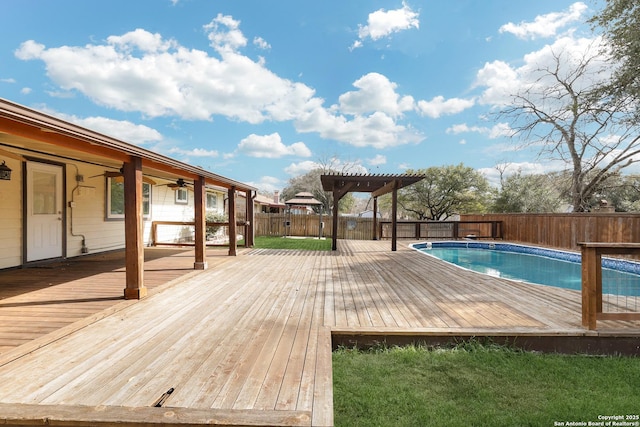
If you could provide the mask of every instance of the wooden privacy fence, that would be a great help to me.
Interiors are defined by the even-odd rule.
[[[469,237],[480,238],[501,238],[502,228],[500,221],[397,221],[397,238],[412,239],[427,239],[431,238],[446,239],[453,239]],[[332,236],[332,216],[306,215],[271,214],[255,214],[255,236],[319,236],[322,226],[322,236],[327,237]],[[338,239],[367,240],[373,240],[373,218],[339,216],[338,221]],[[391,238],[392,230],[392,222],[388,220],[378,220],[377,237],[382,239]]]
[[[274,214],[256,213],[254,218],[255,230],[255,236],[319,236],[328,237],[332,236],[332,216],[326,215],[321,216],[316,214],[307,215],[297,214]],[[338,217],[338,239],[366,240],[373,240],[373,218],[348,217]]]
[[[499,239],[502,235],[502,226],[500,221],[397,221],[397,232],[398,238],[421,239],[448,239],[471,238],[480,238]],[[380,238],[390,238],[392,231],[392,221],[379,221],[380,228],[379,233]]]
[[[640,242],[640,214],[618,213],[572,213],[568,214],[501,214],[461,215],[461,221],[502,221],[502,238],[509,241],[520,242],[579,251],[578,242],[636,243]]]

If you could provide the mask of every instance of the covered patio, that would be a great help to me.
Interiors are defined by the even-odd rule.
[[[179,219],[194,225],[192,269],[201,270],[207,269],[206,241],[207,188],[225,192],[229,240],[228,255],[236,255],[237,218],[236,197],[243,192],[247,201],[244,216],[248,230],[245,237],[247,246],[253,245],[253,200],[257,188],[163,155],[156,152],[80,126],[0,98],[0,160],[11,165],[11,173],[2,179],[0,212],[4,218],[0,230],[0,268],[21,267],[44,261],[61,260],[96,252],[106,252],[115,248],[124,248],[126,261],[123,295],[127,299],[142,299],[148,292],[144,275],[144,248],[148,240],[145,234],[145,223],[153,220],[152,187],[188,189],[192,194],[192,203],[190,207],[186,190],[171,197],[168,203],[164,199],[158,209],[179,212]],[[97,245],[104,245],[92,251],[85,242],[89,238]],[[182,210],[180,204],[192,208]]]
[[[307,425],[328,426],[333,424],[331,349],[336,343],[396,342],[481,336],[509,339],[528,347],[562,351],[636,348],[640,333],[640,321],[602,321],[595,332],[581,326],[581,297],[578,291],[526,284],[482,275],[460,269],[400,245],[396,252],[389,252],[385,241],[339,241],[337,252],[249,249],[235,257],[220,257],[221,263],[206,271],[190,272],[186,280],[176,280],[158,288],[142,301],[118,301],[112,308],[54,332],[55,340],[44,336],[1,355],[0,364],[0,423],[83,425],[147,425],[158,422],[173,425]],[[43,311],[55,304],[42,304]]]

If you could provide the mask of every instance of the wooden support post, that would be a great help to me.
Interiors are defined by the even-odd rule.
[[[337,188],[334,188],[333,193],[333,205],[332,212],[333,216],[332,221],[332,249],[333,251],[337,250],[338,221],[339,201],[340,196]]]
[[[373,197],[373,240],[378,240],[377,227],[378,221],[377,223],[378,203],[378,199],[377,197]]]
[[[397,197],[398,185],[396,180],[394,183],[392,193],[392,247],[391,251],[397,251]]]
[[[247,202],[246,209],[246,215],[245,238],[245,247],[249,248],[254,246],[254,238],[255,234],[254,223],[254,200],[256,195],[253,191],[247,190],[246,193],[246,198]]]
[[[125,204],[124,208],[125,218],[125,241],[126,285],[124,292],[125,299],[141,299],[147,295],[147,289],[144,285],[144,259],[143,224],[143,214],[142,207],[143,203],[142,184],[142,158],[132,156],[129,162],[125,162],[123,167]]]
[[[228,189],[228,218],[229,252],[229,256],[237,256],[237,229],[236,206],[236,188],[237,187],[233,186]]]
[[[598,310],[597,285],[598,277],[601,277],[601,256],[598,252],[597,248],[582,246],[581,251],[582,258],[581,262],[582,272],[582,325],[590,330],[596,329],[597,315]],[[601,303],[601,295],[600,297],[600,305]],[[600,306],[600,311],[603,309]]]
[[[206,270],[208,266],[206,258],[206,210],[205,181],[204,177],[199,177],[194,182],[194,200],[195,236],[195,255],[194,270]]]

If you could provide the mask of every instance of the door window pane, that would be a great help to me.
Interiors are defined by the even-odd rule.
[[[56,185],[56,174],[38,171],[33,171],[33,202],[32,206],[34,215],[57,214]]]

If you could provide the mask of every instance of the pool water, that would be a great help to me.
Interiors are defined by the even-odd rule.
[[[497,277],[576,290],[581,290],[581,267],[579,263],[529,254],[487,249],[450,247],[436,247],[419,249],[427,254],[464,268]],[[606,268],[602,268],[603,293],[631,296],[640,296],[640,275]]]

